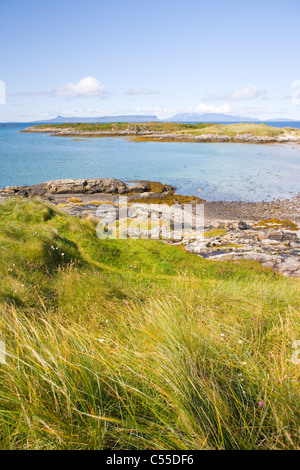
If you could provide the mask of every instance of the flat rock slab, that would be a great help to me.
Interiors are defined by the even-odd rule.
[[[46,196],[61,195],[65,194],[70,195],[74,194],[78,195],[85,194],[117,194],[115,195],[125,194],[131,192],[149,192],[151,188],[148,181],[138,181],[134,184],[130,185],[120,180],[111,178],[101,178],[97,179],[81,179],[77,180],[71,179],[56,180],[29,186],[13,186],[0,189],[0,195],[5,196],[16,195],[28,197],[39,196]]]

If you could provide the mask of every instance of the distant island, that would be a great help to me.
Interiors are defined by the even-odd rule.
[[[206,113],[202,114],[196,113],[179,113],[166,119],[160,119],[155,115],[123,115],[109,116],[87,117],[72,117],[58,116],[52,119],[36,121],[40,123],[125,123],[165,122],[184,123],[262,123],[265,122],[256,118],[242,117],[219,113]],[[268,119],[267,122],[297,122],[297,120],[284,118],[278,118],[274,119]]]
[[[203,114],[193,113],[180,113],[171,117],[163,122],[176,122],[181,123],[179,122],[187,123],[189,122],[220,123],[228,122],[233,123],[245,123],[254,122],[259,123],[263,121],[253,118],[247,118],[239,116],[234,116],[225,114],[207,113]]]
[[[145,122],[151,122],[155,121],[159,122],[158,116],[150,115],[121,115],[117,116],[111,116],[89,117],[69,117],[57,116],[56,118],[41,122],[54,123],[79,123],[77,122],[84,123],[110,123],[115,122],[113,123],[124,122],[132,123]]]
[[[248,143],[300,143],[300,129],[294,129],[290,127],[281,128],[269,126],[261,123],[245,123],[227,124],[205,123],[197,123],[153,122],[133,123],[125,122],[111,123],[81,123],[43,124],[32,126],[21,131],[27,133],[49,133],[55,136],[84,137],[126,137],[136,141],[189,142],[225,142]]]

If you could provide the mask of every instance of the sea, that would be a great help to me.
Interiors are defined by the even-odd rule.
[[[209,201],[266,201],[290,198],[300,193],[300,144],[279,144],[265,145],[261,144],[166,142],[135,142],[117,137],[78,139],[71,137],[55,137],[48,134],[19,133],[23,129],[37,123],[2,123],[0,127],[0,188],[18,185],[27,185],[59,179],[116,178],[126,181],[135,180],[145,180],[158,181],[175,186],[178,193],[185,195],[196,195]],[[271,126],[300,128],[300,122],[271,122]]]

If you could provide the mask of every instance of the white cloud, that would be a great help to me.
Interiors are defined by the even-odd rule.
[[[139,112],[157,112],[161,113],[168,112],[174,112],[174,110],[173,108],[154,106],[156,107],[136,107],[132,110],[130,111]]]
[[[206,95],[203,99],[206,101],[222,101],[226,100],[233,101],[252,100],[257,99],[267,99],[267,94],[265,90],[258,89],[257,85],[249,84],[245,89],[234,91],[236,92],[227,93],[219,95],[215,94]]]
[[[300,88],[300,80],[295,80],[292,84],[292,89],[296,89]]]
[[[168,118],[176,114],[181,113],[230,113],[231,109],[228,105],[217,106],[205,104],[199,104],[198,106],[194,107],[181,108],[161,107],[158,106],[154,107],[136,107],[132,109],[126,109],[118,114],[150,114],[157,115],[160,119]]]
[[[220,106],[208,105],[200,103],[196,108],[190,108],[188,112],[207,113],[227,113],[231,111],[231,110],[230,106],[226,104]]]
[[[230,97],[232,101],[248,100],[257,99],[265,99],[266,97],[266,91],[264,90],[259,90],[257,86],[255,85],[249,84],[244,90],[240,90],[233,93],[232,93]]]
[[[0,80],[0,104],[6,104],[6,86],[4,81]]]
[[[16,93],[11,96],[35,97],[44,96],[49,96],[73,98],[87,97],[91,97],[100,96],[103,100],[103,98],[107,98],[112,94],[104,90],[104,86],[96,77],[89,76],[82,79],[77,83],[68,83],[65,85],[54,89],[49,91],[40,91],[34,90],[23,92]]]
[[[153,106],[155,107],[136,107],[132,109],[128,109],[124,110],[121,114],[132,114],[132,113],[136,114],[140,114],[155,115],[162,119],[170,116],[176,112],[173,108],[165,107]]]
[[[239,116],[251,117],[253,118],[257,117],[258,114],[264,114],[267,112],[265,108],[257,107],[238,107],[236,108],[232,108],[231,113],[231,114]]]
[[[59,87],[54,90],[54,94],[57,96],[76,97],[80,97],[99,96],[103,94],[104,90],[104,86],[99,80],[92,76],[88,76],[88,77],[81,79],[77,84],[69,83],[65,86]]]
[[[55,112],[55,115],[59,115],[65,117],[97,117],[102,115],[106,113],[102,110],[93,109],[83,108],[85,109],[77,110],[62,110],[64,111],[59,110]]]
[[[161,93],[157,91],[153,91],[148,89],[132,89],[134,90],[130,90],[126,92],[125,91],[125,95],[149,95],[157,94]]]
[[[13,93],[9,96],[18,97],[30,97],[49,96],[53,96],[53,91],[44,91],[32,90],[30,91],[21,92],[15,93]]]
[[[292,89],[294,90],[292,93],[292,102],[296,105],[300,105],[300,80],[295,80],[292,84]]]

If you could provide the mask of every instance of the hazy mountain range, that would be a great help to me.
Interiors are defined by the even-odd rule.
[[[204,114],[192,113],[179,113],[174,116],[167,119],[166,122],[261,122],[257,119],[253,118],[244,118],[242,117],[223,114],[209,113]]]
[[[89,117],[69,117],[57,116],[56,118],[42,122],[53,123],[78,123],[76,122],[85,123],[99,123],[122,122],[129,122],[133,123],[140,122],[148,122],[159,121],[158,116],[148,115],[122,115],[118,116],[111,116]]]
[[[180,113],[167,119],[160,120],[156,115],[128,115],[110,116],[88,117],[69,117],[57,116],[56,118],[48,120],[38,121],[36,122],[51,123],[99,123],[122,122],[136,123],[149,122],[178,122],[189,123],[206,122],[213,123],[211,122],[219,123],[217,122],[226,123],[259,123],[267,121],[268,122],[298,122],[294,119],[281,118],[262,120],[247,117],[235,116],[224,114],[208,113],[204,114],[192,113]]]

